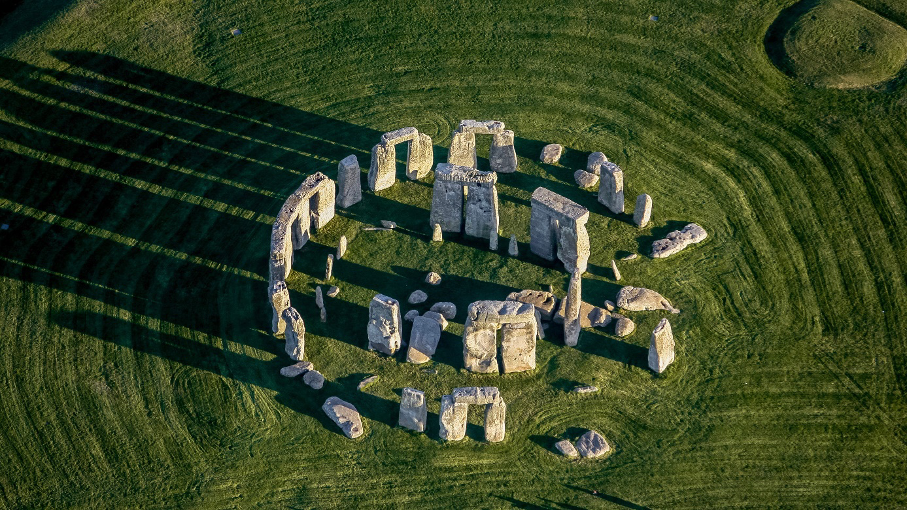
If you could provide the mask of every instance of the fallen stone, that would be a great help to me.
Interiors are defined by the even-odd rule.
[[[448,322],[443,315],[437,312],[431,311],[426,311],[422,316],[437,321],[442,331],[446,329]]]
[[[401,346],[401,323],[399,304],[397,300],[378,293],[370,303],[369,312],[369,322],[367,326],[367,331],[370,350],[376,350],[388,355],[394,355]]]
[[[466,432],[468,404],[456,403],[451,395],[445,395],[441,397],[441,402],[439,414],[439,435],[442,440],[455,441],[463,439]]]
[[[282,317],[285,323],[285,352],[293,359],[297,361],[302,361],[304,357],[305,333],[305,325],[303,319],[295,308],[289,307],[283,313]]]
[[[410,310],[405,314],[403,318],[404,320],[412,322],[415,318],[419,316],[419,312],[416,310]]]
[[[586,171],[596,175],[600,175],[600,168],[603,163],[607,163],[608,161],[607,157],[601,152],[592,152],[588,157],[587,166]]]
[[[330,280],[332,276],[333,271],[334,259],[334,255],[330,253],[327,257],[325,276],[325,280],[326,282]]]
[[[324,376],[317,371],[313,370],[308,370],[303,376],[303,382],[312,388],[317,390],[322,388],[324,384],[325,380]]]
[[[642,194],[637,197],[633,217],[634,224],[639,228],[645,227],[649,222],[651,218],[652,202],[652,198],[646,194]]]
[[[519,292],[513,292],[507,296],[507,300],[525,303],[532,304],[541,315],[542,320],[551,320],[556,308],[557,300],[555,296],[550,292],[535,290],[523,290]]]
[[[440,325],[436,320],[426,317],[416,317],[413,322],[407,355],[407,361],[411,363],[420,364],[430,361],[436,350],[440,339],[441,331]]]
[[[432,285],[437,285],[441,283],[441,277],[438,273],[434,272],[429,272],[426,277],[425,282]]]
[[[512,235],[509,242],[508,252],[510,256],[515,257],[519,256],[518,246],[516,238],[516,235]]]
[[[610,447],[608,443],[602,435],[595,431],[590,430],[579,438],[576,444],[576,448],[580,455],[585,458],[593,458],[598,457],[610,451]]]
[[[603,308],[594,307],[587,315],[591,327],[604,327],[611,323],[612,317],[610,313]],[[581,326],[584,321],[581,320]]]
[[[626,317],[622,316],[616,314],[615,334],[620,337],[625,337],[631,334],[635,329],[635,323],[630,319]]]
[[[376,227],[363,227],[362,230],[365,231],[389,231],[393,230],[392,228]]]
[[[349,438],[355,438],[360,437],[363,433],[363,428],[360,415],[355,407],[351,404],[338,398],[333,396],[328,398],[323,405],[322,409],[331,420],[335,422],[345,435]]]
[[[610,312],[615,310],[615,303],[610,300],[605,300],[604,303],[605,309]]]
[[[340,261],[346,252],[348,242],[346,236],[342,235],[339,240],[336,253],[336,259]]]
[[[611,260],[611,267],[613,272],[613,276],[616,282],[621,280],[621,274],[617,267],[615,260]]]
[[[336,200],[336,204],[343,208],[349,207],[361,201],[362,197],[361,172],[358,161],[355,155],[351,155],[341,160],[338,166],[338,191]]]
[[[435,242],[443,242],[443,236],[442,232],[441,225],[437,223],[435,223],[433,228],[433,232],[432,241]]]
[[[674,350],[675,344],[672,331],[671,326],[667,319],[663,318],[654,330],[651,336],[651,342],[648,354],[648,364],[650,369],[657,373],[661,373],[673,362],[675,355]]]
[[[589,188],[594,186],[599,183],[600,177],[593,173],[588,172],[584,170],[577,170],[574,174],[574,178],[576,183],[582,188]]]
[[[422,303],[426,301],[428,297],[426,293],[420,290],[417,290],[412,292],[408,299],[408,303],[413,304],[418,304]]]
[[[563,152],[563,147],[559,144],[547,144],[542,150],[540,157],[540,161],[547,164],[557,164],[561,157]]]
[[[707,236],[707,232],[700,226],[691,222],[681,230],[677,230],[669,233],[665,238],[653,242],[652,249],[652,258],[665,258],[682,250],[688,246],[703,241]]]
[[[397,226],[396,222],[391,221],[387,220],[381,220],[380,222],[381,224],[384,228],[393,229],[397,227]]]
[[[600,327],[606,326],[610,323],[613,314],[604,308],[598,307],[584,301],[580,301],[580,308],[579,319],[581,328]],[[561,300],[558,308],[555,314],[553,314],[552,321],[556,324],[564,324],[565,304],[565,300]]]
[[[315,296],[315,302],[318,308],[324,308],[324,303],[323,292],[321,286],[316,286],[314,294]]]
[[[331,286],[327,292],[326,294],[327,296],[332,298],[336,297],[339,293],[340,291],[339,287],[335,286]]]
[[[363,391],[367,387],[375,382],[379,379],[379,375],[374,375],[367,377],[360,382],[357,387],[358,391]]]
[[[308,361],[301,361],[296,364],[284,367],[280,369],[280,375],[290,378],[296,377],[305,373],[313,368],[313,364]]]
[[[496,402],[490,403],[486,406],[485,414],[484,431],[486,441],[491,442],[500,442],[504,440],[506,430],[505,426],[506,410],[506,403],[499,398]]]
[[[472,405],[481,404],[489,404],[500,400],[500,394],[497,387],[477,387],[464,387],[456,388],[452,391],[451,395],[455,403]]]
[[[579,454],[574,446],[570,441],[565,439],[560,441],[555,444],[555,448],[563,455],[570,458],[575,458],[579,457]]]
[[[630,311],[641,311],[666,310],[676,314],[681,312],[672,306],[670,302],[657,292],[649,289],[627,286],[621,289],[618,294],[616,300],[616,305],[620,308]]]
[[[448,320],[452,320],[455,318],[457,311],[456,304],[449,302],[438,302],[431,306],[430,309],[431,311],[440,313],[444,318]]]
[[[416,389],[407,387],[402,390],[401,400],[399,410],[399,418],[398,422],[399,426],[418,432],[424,432],[426,427],[427,415],[427,406],[424,392]]]
[[[639,256],[635,253],[632,253],[622,258],[622,260],[623,260],[627,261],[636,259]]]
[[[584,386],[580,387],[576,387],[572,389],[573,394],[574,393],[594,393],[599,391],[599,388],[595,386]]]

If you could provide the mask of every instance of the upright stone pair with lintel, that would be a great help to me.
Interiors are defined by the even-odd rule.
[[[432,140],[428,135],[421,133],[414,127],[407,127],[382,134],[381,142],[372,147],[371,162],[368,178],[369,188],[373,191],[378,191],[391,187],[396,181],[396,144],[407,142],[407,155],[406,174],[409,179],[416,180],[423,178],[431,170],[433,159]]]
[[[479,171],[469,167],[440,162],[436,168],[429,224],[433,226],[438,224],[443,232],[464,232],[468,235],[488,239],[492,233],[498,234],[499,221],[498,200],[496,185],[497,179],[496,173]]]
[[[497,342],[497,331],[502,330],[501,350],[502,370],[505,373],[533,370],[536,366],[536,347],[537,325],[535,308],[532,304],[515,301],[477,301],[469,305],[463,336],[464,351],[463,349],[464,366],[468,371],[480,373],[498,373]]]
[[[441,405],[439,413],[439,434],[442,440],[456,441],[464,439],[466,430],[468,405],[485,405],[485,440],[491,442],[499,442],[505,439],[505,430],[506,405],[500,395],[498,388],[494,387],[465,387],[454,389],[450,395],[444,395],[441,399]]]
[[[590,253],[589,238],[585,226],[589,218],[589,211],[578,204],[541,186],[533,192],[531,199],[530,233],[531,235],[530,248],[533,253],[547,260],[560,259],[570,273],[577,271],[581,274],[586,271]]]
[[[293,251],[302,247],[310,237],[310,228],[319,229],[325,226],[335,215],[335,183],[319,171],[305,179],[299,188],[286,200],[278,214],[272,229],[270,253],[270,282],[284,280],[290,275],[293,259]]]
[[[512,173],[517,170],[517,159],[514,144],[514,131],[506,130],[503,122],[490,120],[488,121],[462,120],[457,129],[453,132],[447,162],[451,164],[477,169],[476,140],[476,134],[493,136],[489,154],[490,167],[493,172]]]

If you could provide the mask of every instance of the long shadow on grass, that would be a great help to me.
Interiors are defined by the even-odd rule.
[[[565,487],[579,491],[593,496],[626,508],[634,510],[649,510],[649,507],[639,505],[624,499],[595,490],[586,489],[578,486],[564,484]]]

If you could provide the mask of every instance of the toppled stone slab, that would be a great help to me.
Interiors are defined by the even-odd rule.
[[[430,361],[436,350],[440,339],[441,331],[440,324],[436,320],[426,317],[415,317],[413,322],[407,355],[407,362],[419,364]]]
[[[376,350],[385,354],[394,355],[401,346],[401,322],[399,304],[397,300],[378,293],[371,302],[369,309],[369,321],[367,329],[370,350]]]
[[[426,301],[428,297],[425,291],[417,290],[412,292],[408,298],[408,304],[418,304],[422,303]]]
[[[331,286],[327,292],[326,295],[329,297],[333,298],[337,296],[339,294],[340,290],[338,286]]]
[[[303,376],[303,382],[312,388],[317,390],[322,388],[324,384],[325,380],[323,375],[317,371],[313,370],[308,370]]]
[[[361,170],[356,155],[350,155],[339,162],[338,169],[338,190],[336,198],[336,204],[343,208],[347,208],[361,201],[362,197]]]
[[[328,398],[323,405],[322,409],[326,414],[342,431],[348,438],[355,438],[360,437],[363,433],[363,428],[361,418],[355,406],[335,396]]]
[[[652,202],[652,198],[647,194],[642,194],[637,197],[633,217],[634,224],[639,228],[645,227],[649,222],[651,218]]]
[[[532,304],[541,315],[542,320],[551,320],[555,310],[558,301],[553,293],[539,290],[523,290],[519,292],[513,292],[507,296],[507,300],[525,303]]]
[[[308,361],[301,361],[296,364],[284,367],[280,369],[280,375],[290,378],[296,377],[305,373],[313,369],[313,364]]]
[[[671,326],[667,319],[663,318],[654,330],[651,336],[651,342],[648,354],[648,365],[650,369],[657,373],[662,373],[674,360],[675,354],[674,350],[675,344],[672,331]]]
[[[416,389],[407,387],[402,390],[401,400],[399,410],[399,417],[398,424],[402,427],[419,432],[424,432],[426,427],[427,417],[427,406],[424,392]]]
[[[681,230],[677,230],[667,234],[666,238],[654,241],[652,247],[652,258],[665,258],[682,250],[692,244],[698,243],[707,238],[707,232],[702,227],[694,223],[690,223]]]
[[[449,395],[445,395],[441,397],[441,402],[439,414],[439,435],[441,439],[451,441],[463,440],[466,431],[468,404],[455,402],[453,396]]]
[[[621,258],[623,259],[620,260],[623,260],[627,261],[636,259],[639,256],[635,253],[633,253]]]
[[[595,386],[584,386],[580,387],[576,387],[572,389],[573,394],[574,393],[594,393],[599,391],[599,388]]]
[[[581,300],[580,305],[579,319],[581,328],[600,327],[604,327],[611,323],[613,314],[604,308],[598,307]],[[561,300],[558,308],[552,318],[552,322],[556,324],[564,324],[565,310],[565,300]]]
[[[491,442],[502,442],[505,438],[505,433],[506,405],[503,400],[499,399],[497,401],[490,403],[486,406],[485,415],[484,432],[486,441]]]
[[[610,451],[610,446],[603,436],[599,433],[590,429],[577,440],[576,448],[580,455],[585,458],[593,458],[601,456]]]
[[[619,308],[630,311],[641,311],[666,310],[676,314],[681,312],[675,309],[667,299],[657,292],[649,289],[630,286],[626,286],[621,289],[618,294],[616,299],[616,303]]]
[[[429,272],[426,277],[425,282],[431,285],[437,285],[441,283],[441,277],[438,273],[434,272]]]
[[[456,304],[449,302],[438,302],[431,306],[430,309],[431,311],[440,313],[444,318],[448,320],[452,320],[455,318],[457,311]]]
[[[499,391],[497,387],[463,387],[456,388],[452,391],[451,395],[455,403],[472,405],[479,404],[489,404],[501,400]]]
[[[615,334],[620,337],[625,337],[633,333],[636,327],[634,322],[630,319],[626,317],[616,314]]]
[[[283,313],[283,319],[285,323],[285,352],[293,359],[297,361],[302,361],[304,357],[305,335],[305,325],[303,319],[295,308],[289,307]]]
[[[609,162],[606,156],[601,152],[593,152],[588,156],[587,165],[586,171],[596,175],[600,175],[600,168],[603,163]]]
[[[600,184],[597,199],[600,203],[604,205],[614,214],[623,214],[625,207],[624,201],[623,172],[619,166],[610,162],[601,163]]]
[[[563,147],[559,144],[547,144],[542,150],[540,157],[540,161],[547,164],[557,164],[561,157],[563,153]]]
[[[412,322],[415,318],[419,316],[419,312],[416,310],[409,310],[404,316],[403,318],[404,320]]]
[[[574,172],[574,177],[576,184],[582,188],[589,188],[594,186],[599,183],[600,177],[594,173],[588,172],[584,170],[578,170]]]
[[[357,387],[358,391],[363,391],[367,387],[375,382],[379,379],[379,375],[374,375],[367,377],[360,382]]]
[[[442,331],[446,329],[448,322],[443,315],[437,312],[431,311],[426,311],[422,316],[436,321],[439,325]]]
[[[572,442],[566,439],[560,441],[555,444],[555,448],[563,455],[570,458],[576,458],[580,456]]]
[[[393,229],[397,227],[398,226],[396,222],[388,220],[381,220],[380,222],[381,224],[384,228]]]

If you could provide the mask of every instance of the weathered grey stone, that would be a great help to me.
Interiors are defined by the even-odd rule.
[[[323,294],[321,286],[316,286],[314,294],[315,298],[315,302],[318,308],[324,308],[324,301]]]
[[[475,142],[475,134],[471,132],[460,132],[456,131],[452,133],[452,139],[447,159],[447,163],[455,165],[470,167],[475,169],[477,165]]]
[[[370,350],[376,350],[385,354],[394,355],[401,346],[401,321],[399,304],[397,300],[378,293],[371,302],[369,309],[369,321],[367,329]]]
[[[417,139],[419,132],[415,127],[405,127],[393,131],[384,133],[381,138],[381,142],[385,144],[392,145]]]
[[[293,250],[299,249],[308,241],[311,228],[319,229],[325,226],[335,215],[335,187],[333,181],[319,171],[306,178],[299,188],[287,198],[278,214],[272,229],[270,249],[270,282],[286,279],[290,275],[293,259]]]
[[[325,274],[325,282],[329,281],[332,277],[334,262],[334,255],[330,253],[327,257],[326,267]]]
[[[501,356],[502,360],[502,372],[507,373],[527,371],[536,369],[536,344],[538,325],[535,320],[535,309],[533,322],[503,324],[501,328],[502,336]]]
[[[573,394],[574,393],[594,393],[599,391],[599,388],[595,386],[583,386],[579,387],[576,387],[572,389]]]
[[[427,294],[423,291],[419,290],[414,290],[408,298],[408,303],[413,304],[419,304],[425,302],[428,298]]]
[[[388,220],[380,220],[381,225],[385,228],[389,229],[393,229],[397,227],[398,226],[396,222]]]
[[[512,235],[509,242],[508,252],[510,256],[515,257],[519,255],[518,243],[517,242],[516,235]]]
[[[316,370],[308,370],[303,376],[303,382],[312,388],[317,390],[322,388],[324,384],[325,380],[324,376]]]
[[[341,260],[346,253],[348,241],[345,235],[342,235],[339,240],[336,253],[336,259]]]
[[[437,285],[441,283],[441,277],[438,273],[434,272],[429,272],[426,277],[425,282],[431,285]]]
[[[407,177],[412,180],[422,179],[431,172],[434,156],[431,137],[423,133],[419,133],[418,137],[410,142],[408,147],[406,173]]]
[[[652,202],[652,198],[646,194],[642,194],[637,197],[634,210],[633,221],[638,228],[643,228],[648,224],[651,218]]]
[[[542,321],[541,315],[538,309],[535,310],[536,328],[537,340],[542,340],[546,337],[544,332],[546,328],[547,324],[546,322],[545,326]]]
[[[500,442],[504,440],[505,436],[506,405],[504,401],[499,399],[498,401],[491,403],[486,406],[485,415],[484,431],[486,441],[491,442]]]
[[[559,144],[547,144],[542,150],[540,157],[540,161],[547,164],[557,164],[561,157],[563,152],[563,147]]]
[[[313,364],[308,361],[301,361],[296,364],[284,367],[280,369],[280,375],[290,378],[296,377],[305,373],[308,371],[313,369]]]
[[[457,131],[467,133],[493,135],[502,133],[505,127],[503,122],[491,120],[483,121],[471,120],[462,120],[458,126]]]
[[[610,313],[603,308],[593,307],[591,312],[588,314],[589,322],[591,327],[605,327],[612,321],[612,317]],[[582,319],[581,321],[581,326],[584,326]]]
[[[432,311],[437,312],[444,316],[444,318],[448,320],[452,320],[456,315],[457,311],[456,304],[449,302],[438,302],[431,306],[430,309]]]
[[[442,232],[441,225],[436,222],[433,227],[433,231],[432,242],[443,242],[443,236]]]
[[[403,318],[404,320],[412,322],[415,318],[419,316],[419,312],[416,310],[409,310],[404,316]]]
[[[497,233],[499,222],[498,199],[494,180],[490,182],[472,182],[468,184],[468,188],[465,212],[464,232],[468,235],[488,239],[493,232]]]
[[[606,310],[610,312],[614,310],[615,308],[615,304],[613,301],[609,300],[605,300],[604,302],[604,306]]]
[[[611,322],[612,314],[603,308],[595,306],[582,300],[580,306],[579,319],[581,328],[600,327],[607,325]],[[564,324],[566,300],[560,300],[558,308],[552,318],[552,322],[556,324]]]
[[[435,169],[435,181],[433,185],[433,197],[430,214],[430,225],[440,224],[442,232],[460,232],[464,222],[464,201],[465,187],[469,187],[470,191],[467,198],[466,217],[466,234],[488,238],[488,229],[498,230],[498,207],[496,187],[497,173],[480,171],[470,167],[440,162]]]
[[[499,242],[499,234],[497,230],[490,231],[489,243],[489,247],[490,251],[497,251]]]
[[[436,351],[439,340],[440,340],[441,330],[440,324],[436,320],[426,317],[415,317],[413,322],[407,355],[407,362],[419,364],[429,361]]]
[[[661,373],[674,361],[675,355],[674,349],[675,345],[671,326],[667,319],[663,317],[652,333],[650,346],[648,354],[648,364],[650,369],[657,373]]]
[[[492,403],[500,400],[500,393],[497,387],[477,387],[464,387],[456,388],[452,391],[451,395],[455,403],[459,403],[473,405],[482,405]]]
[[[326,294],[327,296],[332,298],[337,296],[338,295],[340,291],[339,287],[335,286],[331,286],[327,292]]]
[[[320,315],[320,321],[324,324],[327,320],[327,315],[326,308],[323,307],[319,309]]]
[[[600,182],[597,200],[608,208],[612,213],[619,214],[623,214],[625,206],[624,201],[623,172],[619,166],[613,163],[608,162],[601,164]]]
[[[615,334],[620,337],[625,337],[631,334],[635,329],[635,323],[630,319],[626,317],[618,315],[614,318],[616,318],[615,330]]]
[[[556,257],[564,263],[566,269],[572,273],[577,269],[585,273],[590,253],[589,238],[585,226],[589,218],[589,210],[562,196],[541,187],[535,190],[531,198],[530,243],[531,251],[544,259],[555,260]]]
[[[610,451],[610,447],[608,443],[602,435],[595,431],[589,430],[577,440],[576,448],[580,455],[585,458],[593,458],[601,456]]]
[[[565,345],[570,346],[576,346],[578,342],[581,329],[580,318],[581,290],[581,280],[580,271],[574,271],[572,274],[567,294],[565,298],[564,327],[564,337]]]
[[[402,427],[419,432],[424,432],[426,427],[427,417],[427,405],[424,392],[416,389],[407,387],[402,390],[401,400],[399,410],[399,417],[398,424]]]
[[[627,286],[621,289],[618,294],[616,300],[616,305],[620,308],[630,311],[641,311],[666,310],[675,313],[681,312],[674,308],[669,301],[660,294],[650,289]]]
[[[586,171],[596,175],[600,175],[600,166],[604,163],[609,162],[606,156],[601,152],[592,152],[588,157],[587,166]]]
[[[362,200],[361,172],[357,157],[353,154],[341,160],[338,166],[338,188],[336,201],[338,206],[345,208],[352,206]]]
[[[626,260],[627,261],[636,259],[638,255],[636,253],[632,253],[622,258],[622,260]]]
[[[573,444],[569,440],[565,439],[560,441],[555,444],[555,448],[563,455],[567,457],[574,458],[579,457],[579,454]]]
[[[621,274],[617,267],[615,260],[613,259],[611,262],[611,267],[613,271],[613,276],[616,282],[621,280]]]
[[[505,130],[500,133],[494,135],[489,153],[490,170],[501,173],[512,173],[516,171],[518,163],[514,142],[514,132],[510,130]]]
[[[700,226],[691,222],[681,230],[677,230],[669,233],[665,238],[653,242],[652,249],[652,258],[665,258],[682,250],[688,246],[703,241],[707,236],[707,232]]]
[[[285,310],[290,307],[290,299],[285,280],[277,280],[272,283],[269,290],[270,302],[273,310],[272,323],[272,331],[276,334],[284,334],[285,324],[282,319],[282,315]]]
[[[355,438],[360,437],[363,433],[363,428],[361,418],[355,406],[337,397],[333,396],[327,399],[321,408],[331,420],[334,421],[348,438]]]
[[[357,386],[358,391],[363,391],[367,387],[375,382],[379,379],[379,375],[373,375],[363,379]]]
[[[378,143],[372,148],[370,169],[368,175],[368,184],[371,191],[379,191],[391,187],[396,181],[395,170],[396,172],[396,150],[393,144]]]
[[[305,325],[302,318],[296,309],[292,307],[289,307],[283,312],[282,317],[285,324],[285,352],[293,359],[297,361],[302,361],[304,357],[305,337]]]
[[[519,292],[513,292],[507,296],[507,300],[515,301],[532,304],[541,315],[542,320],[551,320],[556,308],[557,299],[553,293],[539,290],[523,290]]]
[[[594,173],[588,172],[584,170],[578,170],[574,172],[574,177],[576,184],[582,188],[589,188],[594,186],[599,183],[600,177]]]
[[[496,340],[498,325],[481,322],[476,324],[468,317],[464,326],[463,341],[464,368],[469,371],[477,373],[498,373],[496,350]]]
[[[441,397],[441,403],[439,415],[439,434],[441,439],[449,441],[463,440],[466,431],[468,404],[460,403],[456,403],[451,395],[445,395]]]
[[[468,318],[476,322],[494,324],[519,323],[525,323],[534,319],[534,306],[530,304],[517,301],[504,301],[484,300],[474,302],[469,305],[467,313]]]
[[[446,329],[448,322],[443,315],[437,312],[431,311],[426,311],[422,316],[436,321],[439,325],[442,331]]]

